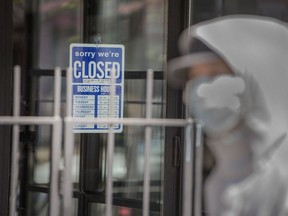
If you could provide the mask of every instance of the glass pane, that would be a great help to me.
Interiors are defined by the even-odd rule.
[[[48,203],[49,198],[48,194],[44,193],[36,192],[30,192],[29,195],[29,196],[28,215],[43,216],[48,216],[49,206],[49,201]]]
[[[130,127],[125,127],[124,132],[126,135],[124,139],[125,146],[118,146],[116,142],[115,154],[114,158],[115,158],[114,164],[113,177],[116,179],[123,179],[135,181],[143,181],[144,165],[144,127]],[[163,160],[163,153],[162,151],[164,146],[163,139],[163,131],[159,128],[153,128],[153,132],[151,146],[151,162],[151,180],[161,180],[161,176]],[[125,167],[125,175],[122,174],[123,177],[121,178],[118,171],[124,169],[120,167]]]
[[[31,216],[48,216],[49,208],[49,195],[45,193],[35,192],[29,192],[28,212],[27,216],[28,215]],[[75,197],[72,201],[73,203],[71,208],[72,210],[72,216],[77,216],[78,206],[78,199],[75,199]],[[60,202],[59,204],[59,210],[60,208]]]
[[[123,1],[106,0],[104,1],[97,1],[94,11],[90,18],[91,26],[89,26],[90,42],[93,43],[101,38],[102,43],[109,44],[124,44],[126,49],[126,69],[135,71],[144,70],[151,68],[155,70],[163,70],[166,59],[166,1],[162,0],[157,1],[133,0]],[[42,0],[40,1],[35,1],[38,13],[37,26],[34,33],[36,39],[35,47],[37,47],[34,52],[35,60],[34,64],[36,68],[49,69],[59,66],[65,68],[68,66],[69,48],[70,43],[83,41],[82,36],[82,27],[81,0]]]
[[[51,141],[52,131],[50,126],[37,126],[35,130],[36,134],[36,138],[34,144],[33,142],[33,147],[30,152],[32,174],[32,178],[30,182],[38,184],[48,184],[50,180],[49,181],[50,173],[50,157]],[[73,183],[79,183],[80,155],[80,134],[75,134],[74,151],[72,162],[72,167]],[[63,164],[63,157],[62,159],[61,158]]]
[[[33,145],[33,149],[30,156],[33,162],[32,182],[39,184],[45,184],[49,183],[50,167],[50,155],[51,139],[52,133],[51,127],[45,126],[40,126],[35,128],[36,134],[36,139]],[[38,80],[38,90],[35,96],[35,103],[36,111],[35,115],[40,116],[53,116],[53,110],[54,78],[50,76],[40,76]],[[79,183],[80,155],[80,134],[75,134],[74,153],[72,166],[73,164],[73,183]],[[65,116],[66,104],[65,102],[66,98],[66,78],[62,78],[61,83],[62,88],[61,93],[61,116],[64,117]],[[63,164],[63,158],[62,161]]]
[[[167,0],[146,1],[142,0],[108,0],[90,1],[89,13],[83,14],[89,23],[84,23],[82,18],[83,0],[34,0],[34,21],[33,36],[34,40],[31,54],[33,58],[33,69],[52,69],[56,66],[67,67],[69,63],[69,43],[82,42],[84,37],[86,43],[101,39],[103,44],[125,44],[125,71],[142,71],[151,68],[157,71],[163,71],[166,58],[166,28]],[[123,133],[116,135],[113,175],[114,183],[114,196],[122,198],[134,198],[141,204],[143,189],[144,135],[144,127],[124,127]],[[106,148],[107,134],[84,135],[75,134],[74,152],[72,164],[73,172],[73,181],[78,186],[80,185],[84,192],[96,192],[103,195],[105,191],[106,163]],[[34,127],[37,138],[29,152],[30,160],[31,177],[30,182],[38,184],[48,184],[50,172],[51,127]],[[151,201],[158,204],[162,203],[163,168],[164,164],[163,158],[164,148],[164,128],[153,128],[153,132],[151,148]],[[37,76],[33,79],[32,104],[34,115],[49,116],[53,114],[53,85],[54,80],[52,76]],[[146,81],[138,79],[132,80],[125,79],[124,117],[145,117]],[[153,117],[164,117],[164,106],[165,80],[155,80],[153,95]],[[48,202],[47,195],[39,193],[31,193],[31,215],[47,215],[47,210],[33,210],[32,200],[42,196],[43,202]],[[65,78],[62,78],[62,93],[61,116],[65,116]],[[141,214],[140,210],[124,208],[117,210],[119,215],[129,212],[133,215]],[[82,31],[83,26],[88,24],[87,31],[84,36]],[[155,213],[150,215],[160,215]]]
[[[115,139],[115,148],[113,158],[113,175],[114,187],[113,189],[114,197],[131,198],[141,201],[143,196],[144,157],[144,141],[145,131],[144,127],[131,126],[129,127],[124,126],[123,133],[121,134],[116,134]],[[151,141],[150,166],[150,173],[151,185],[150,198],[152,202],[158,203],[162,203],[163,190],[162,192],[164,169],[164,128],[160,127],[153,127]],[[94,155],[98,154],[99,149],[95,148],[90,148],[88,154],[90,164],[94,164],[94,166],[89,166],[88,172],[92,174],[100,171],[102,172],[101,176],[106,176],[106,165],[105,157],[102,157],[105,167],[101,169],[99,167],[99,158],[95,157]],[[85,187],[88,192],[98,192],[100,191],[105,192],[105,188],[102,184],[98,184],[99,180],[95,174],[94,179],[91,175]],[[102,134],[100,139],[101,145],[107,147],[107,134]],[[102,148],[103,154],[106,154],[106,148]],[[98,143],[91,143],[92,146],[99,145]]]
[[[52,76],[40,76],[38,80],[38,89],[39,87],[38,95],[38,99],[41,100],[46,101],[48,100],[53,101],[54,93],[54,77]],[[61,79],[61,100],[64,101],[66,100],[66,79],[67,78],[63,77]]]
[[[31,155],[33,158],[33,182],[37,183],[38,184],[45,184],[49,183],[50,167],[50,153],[51,133],[51,127],[49,126],[37,126],[36,129],[37,138],[34,144],[34,148],[33,155]]]
[[[37,126],[35,130],[36,132],[36,138],[32,148],[30,154],[31,161],[33,165],[32,167],[32,182],[38,184],[49,184],[50,168],[50,157],[51,139],[51,135],[52,135],[50,126]],[[73,160],[72,164],[73,166],[73,182],[75,183],[79,182],[79,171],[80,155],[79,157],[80,151],[80,135],[76,134],[75,137],[75,142]]]
[[[34,36],[38,39],[34,41],[35,48],[33,57],[35,57],[34,64],[36,68],[46,69],[50,69],[56,66],[60,66],[64,68],[68,67],[69,55],[69,44],[73,42],[80,42],[81,40],[82,29],[81,0],[37,0],[39,1],[34,1],[37,8],[37,14],[36,12],[37,18],[36,20],[37,26],[35,29]]]
[[[146,80],[142,80],[138,79],[139,80],[131,79],[132,80],[128,79],[130,80],[125,80],[125,101],[128,102],[145,102],[146,100]],[[155,102],[159,103],[159,102],[163,103],[164,99],[163,95],[164,89],[164,83],[166,83],[162,80],[154,80],[153,85],[153,102]]]
[[[123,133],[115,135],[115,147],[113,159],[113,176],[114,186],[113,190],[114,198],[135,199],[142,203],[143,193],[144,159],[144,141],[145,131],[144,127],[130,126],[124,126]],[[153,127],[152,134],[150,160],[150,174],[151,184],[150,197],[151,201],[160,205],[163,201],[163,187],[164,165],[164,143],[165,127]],[[94,166],[89,166],[88,172],[92,174],[102,170],[101,176],[106,176],[106,165],[104,168],[100,168],[99,158],[94,156],[100,153],[96,153],[100,150],[103,151],[103,155],[106,155],[107,139],[107,135],[103,133],[97,141],[101,143],[91,143],[92,146],[87,153],[88,157],[84,156],[88,160],[89,158],[89,164],[94,164]],[[145,104],[140,104],[126,103],[125,106],[126,113],[131,117],[145,117]],[[99,180],[96,175],[92,179],[90,174],[89,181],[85,186],[86,190],[93,193],[98,192],[105,192],[105,188],[102,184],[98,184]],[[153,117],[159,118],[162,114],[162,105],[153,105]],[[104,148],[92,148],[95,146],[104,146]],[[106,164],[105,157],[102,158],[104,166]]]
[[[166,7],[167,1],[165,0],[152,1],[140,0],[122,0],[118,1],[112,0],[102,0],[97,2],[97,6],[95,5],[94,15],[91,15],[90,38],[90,42],[99,41],[100,36],[103,44],[124,44],[126,51],[126,70],[130,70],[134,71],[145,70],[149,68],[156,70],[163,70],[166,57]]]
[[[143,213],[141,209],[131,208],[120,206],[113,206],[112,211],[113,216],[142,216]],[[90,203],[89,208],[89,212],[90,212],[89,216],[94,216],[105,215],[106,204],[94,203]],[[158,212],[156,212],[150,211],[149,215],[152,216],[159,216],[162,215]]]
[[[128,103],[124,105],[124,117],[131,117],[140,118],[140,117],[144,118],[146,114],[146,104],[145,104]],[[153,104],[152,107],[152,117],[155,118],[162,118],[163,116],[163,105],[159,104]]]
[[[132,198],[142,200],[143,192],[144,161],[144,153],[145,143],[144,141],[145,131],[144,127],[124,127],[124,146],[118,145],[116,144],[114,156],[114,164],[113,175],[115,182],[114,193],[118,196],[128,198]],[[151,146],[150,161],[150,173],[151,185],[150,198],[152,202],[161,203],[162,193],[163,178],[164,156],[164,132],[163,128],[157,127],[153,127],[152,132]],[[123,165],[124,165],[126,173],[119,178],[118,172],[119,167],[123,169]]]

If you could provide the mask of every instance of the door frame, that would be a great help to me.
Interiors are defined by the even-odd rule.
[[[1,90],[0,93],[0,115],[11,115],[11,110],[12,106],[11,99],[12,91],[13,87],[12,82],[12,70],[13,52],[12,48],[13,38],[13,1],[0,1],[0,27],[5,30],[0,36],[0,48],[2,52],[7,54],[0,61],[0,68],[2,68],[0,75]],[[176,166],[174,165],[175,155],[175,144],[173,141],[175,137],[180,137],[181,141],[182,134],[182,130],[178,128],[167,128],[165,138],[165,151],[164,184],[163,211],[165,216],[174,215],[178,215],[181,210],[181,190],[182,168],[181,164]],[[178,55],[177,47],[178,41],[178,37],[186,25],[187,15],[188,11],[186,6],[189,0],[182,1],[174,0],[168,0],[168,4],[167,51],[167,58],[168,60]],[[7,215],[9,208],[9,184],[11,140],[9,136],[1,136],[3,134],[10,134],[11,128],[6,126],[4,130],[0,127],[0,173],[2,177],[0,180],[0,215]],[[184,118],[182,101],[182,92],[178,90],[174,90],[167,86],[166,111],[166,118]],[[88,0],[83,0],[84,4],[84,10],[88,10],[85,6],[90,5]],[[159,73],[160,79],[164,77],[164,71]],[[87,29],[84,29],[84,40],[87,33]],[[27,55],[27,60],[30,58]]]
[[[3,55],[1,56],[0,61],[0,115],[11,115],[12,103],[12,87],[13,89],[12,80],[12,34],[13,26],[12,22],[13,6],[13,1],[0,1],[0,28],[2,31],[0,35],[0,50]],[[0,187],[0,215],[8,215],[9,209],[9,196],[10,174],[10,163],[11,141],[11,126],[0,126]]]
[[[183,128],[169,127],[166,128],[165,143],[165,152],[164,185],[164,196],[163,215],[170,216],[182,215],[182,200],[183,178],[183,165],[184,145],[184,141]],[[193,5],[194,1],[188,0],[181,1],[175,0],[168,0],[168,24],[167,59],[168,61],[173,58],[179,56],[178,47],[178,41],[180,33],[192,22],[189,11]],[[166,118],[185,118],[185,108],[182,101],[182,90],[177,90],[170,87],[167,82],[166,111]]]

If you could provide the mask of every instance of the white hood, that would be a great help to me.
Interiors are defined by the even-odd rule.
[[[288,31],[287,24],[276,19],[258,16],[244,15],[228,16],[201,23],[193,26],[185,31],[181,36],[179,40],[179,49],[183,56],[170,61],[168,68],[168,78],[170,81],[176,80],[174,84],[180,86],[183,81],[183,76],[179,77],[180,71],[189,66],[189,60],[183,64],[183,59],[189,57],[193,60],[193,54],[189,53],[189,45],[194,38],[197,38],[223,58],[236,72],[243,73],[241,72],[250,73],[256,79],[263,93],[271,118],[268,132],[272,142],[287,132],[288,126]],[[286,166],[288,163],[288,143],[286,138],[281,146],[275,152],[273,156],[279,164],[281,171],[288,173]]]

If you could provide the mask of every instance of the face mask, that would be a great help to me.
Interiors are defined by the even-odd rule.
[[[245,84],[242,78],[237,77],[228,75],[222,75],[214,78],[204,76],[191,80],[187,82],[183,97],[184,103],[186,104],[188,113],[196,119],[202,121],[204,124],[204,129],[208,135],[216,135],[227,132],[237,126],[241,118],[241,103],[240,96],[243,92],[245,88]]]

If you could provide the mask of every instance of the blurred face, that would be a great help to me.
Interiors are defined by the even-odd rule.
[[[233,73],[226,63],[223,61],[221,60],[213,62],[198,64],[190,68],[188,75],[189,80],[194,79],[200,76],[206,76],[213,77],[218,75],[231,74],[229,75],[233,74]]]

